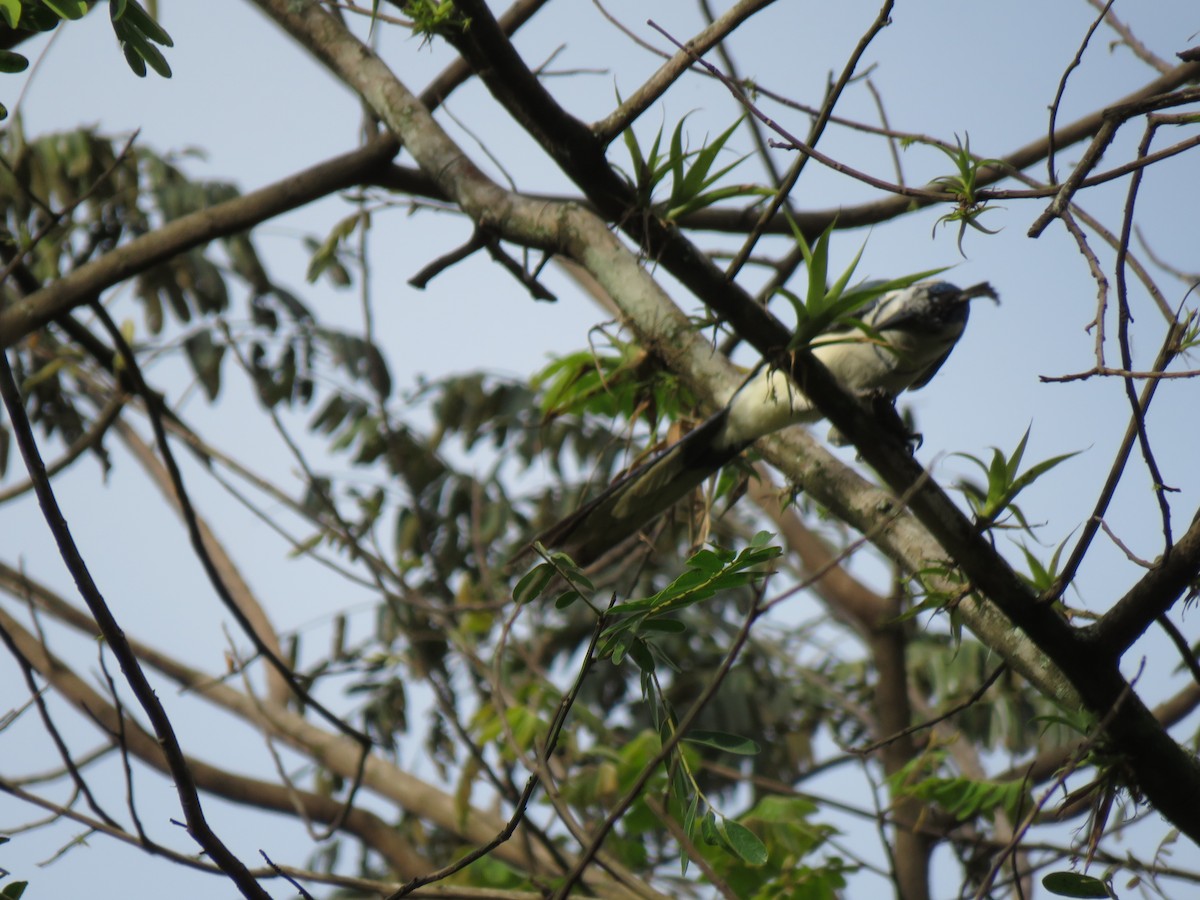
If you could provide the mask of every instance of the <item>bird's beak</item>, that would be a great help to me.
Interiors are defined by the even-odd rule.
[[[997,293],[990,283],[984,282],[969,287],[962,290],[960,294],[960,300],[967,301],[980,297],[986,297],[992,300],[998,305],[1000,301]]]

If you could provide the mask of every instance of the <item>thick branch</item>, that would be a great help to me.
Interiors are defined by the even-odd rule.
[[[778,487],[773,483],[769,466],[756,464],[756,476],[750,479],[747,486],[747,495],[771,519],[789,551],[799,557],[806,573],[823,572],[809,587],[823,602],[834,617],[846,623],[866,639],[893,614],[886,600],[850,574],[846,567],[836,563],[837,557],[822,538],[805,524],[793,506],[782,502]]]
[[[505,238],[558,252],[583,266],[613,300],[647,349],[659,356],[714,408],[723,405],[743,379],[723,356],[713,351],[630,251],[611,232],[603,220],[576,205],[534,200],[501,189],[476,168],[384,64],[365,46],[313,3],[298,7],[287,0],[255,0],[260,6],[367,100],[381,119],[395,130],[423,170],[432,176],[439,189],[479,223],[490,224]],[[796,429],[762,442],[769,459],[849,525],[869,533],[878,519],[880,509],[895,506],[889,494],[869,484],[804,433]],[[764,355],[772,356],[791,339],[788,330],[713,266],[709,258],[671,230],[671,242],[662,249],[672,259],[672,269],[693,276],[698,294],[736,322],[741,330]],[[1078,703],[1073,689],[1034,647],[1013,630],[1011,622],[984,604],[968,599],[959,606],[965,620],[987,645],[994,648],[1043,691],[1067,705]],[[944,555],[912,517],[900,516],[878,535],[878,545],[908,571],[916,571]],[[593,140],[583,125],[576,123],[583,140]]]
[[[392,159],[400,146],[389,133],[376,138],[362,148],[293,175],[267,187],[169,222],[159,229],[134,240],[77,269],[52,284],[9,306],[0,313],[0,349],[7,348],[42,326],[90,300],[104,290],[179,253],[225,235],[236,233],[324,196],[369,180],[370,172]]]
[[[420,166],[479,224],[499,228],[503,236],[566,253],[593,274],[647,340],[677,371],[692,370],[701,359],[715,372],[698,373],[698,381],[719,391],[718,403],[729,395],[720,385],[721,365],[699,340],[687,320],[599,220],[576,208],[534,204],[488,181],[377,57],[316,5],[276,0],[255,1],[366,99],[382,120],[395,130]],[[481,3],[461,0],[458,5],[471,18],[471,26],[458,43],[489,88],[583,189],[603,215],[622,221],[647,252],[727,320],[767,359],[776,359],[791,338],[788,330],[737,286],[726,282],[720,269],[669,225],[636,213],[628,186],[612,173],[588,128],[558,108],[526,69]],[[913,493],[912,510],[946,550],[940,551],[925,539],[904,562],[911,572],[947,555],[958,563],[970,581],[1062,667],[1076,691],[1099,717],[1107,714],[1128,689],[1113,661],[1103,660],[1051,610],[1039,606],[1017,576],[939,489],[928,480]],[[1130,695],[1112,715],[1110,733],[1119,749],[1128,754],[1142,788],[1161,811],[1196,839],[1200,832],[1200,768],[1159,728],[1138,698]],[[901,443],[856,402],[843,394],[831,377],[809,358],[801,358],[793,376],[829,419],[854,441],[899,496],[913,489],[923,474]],[[1053,665],[1032,663],[1019,636],[998,634],[996,618],[964,604],[964,618],[985,628],[989,646],[1003,647],[1026,675],[1061,699],[1073,693],[1053,676]],[[848,520],[868,528],[879,516],[879,507]]]
[[[1119,655],[1129,648],[1153,623],[1157,617],[1168,611],[1185,591],[1195,588],[1200,577],[1200,513],[1196,514],[1188,530],[1171,548],[1170,552],[1126,593],[1092,628],[1097,645],[1107,654]]]

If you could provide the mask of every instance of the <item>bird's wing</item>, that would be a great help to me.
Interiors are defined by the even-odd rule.
[[[914,382],[910,384],[907,390],[917,390],[927,385],[937,372],[946,361],[951,354],[954,348],[954,344],[951,344],[944,354],[943,354],[926,368],[921,376],[918,377]]]

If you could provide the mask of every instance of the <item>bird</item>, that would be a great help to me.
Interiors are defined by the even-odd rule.
[[[817,422],[822,415],[782,369],[762,364],[751,374],[724,407],[656,457],[625,474],[588,502],[531,541],[566,553],[579,565],[588,565],[659,516],[757,440],[788,425]],[[967,324],[972,298],[987,297],[998,302],[996,291],[986,282],[962,289],[943,281],[925,281],[883,294],[857,312],[862,328],[852,322],[832,328],[813,339],[808,347],[847,392],[861,396],[883,397],[892,402],[904,390],[916,390],[928,384],[952,352]]]

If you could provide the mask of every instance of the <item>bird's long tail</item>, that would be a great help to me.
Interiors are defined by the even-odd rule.
[[[626,474],[585,505],[535,538],[548,548],[561,550],[569,555],[580,565],[588,564],[632,535],[640,528],[668,509],[722,466],[733,460],[746,447],[745,443],[727,444],[723,440],[728,412],[727,408],[716,414],[654,459]]]

